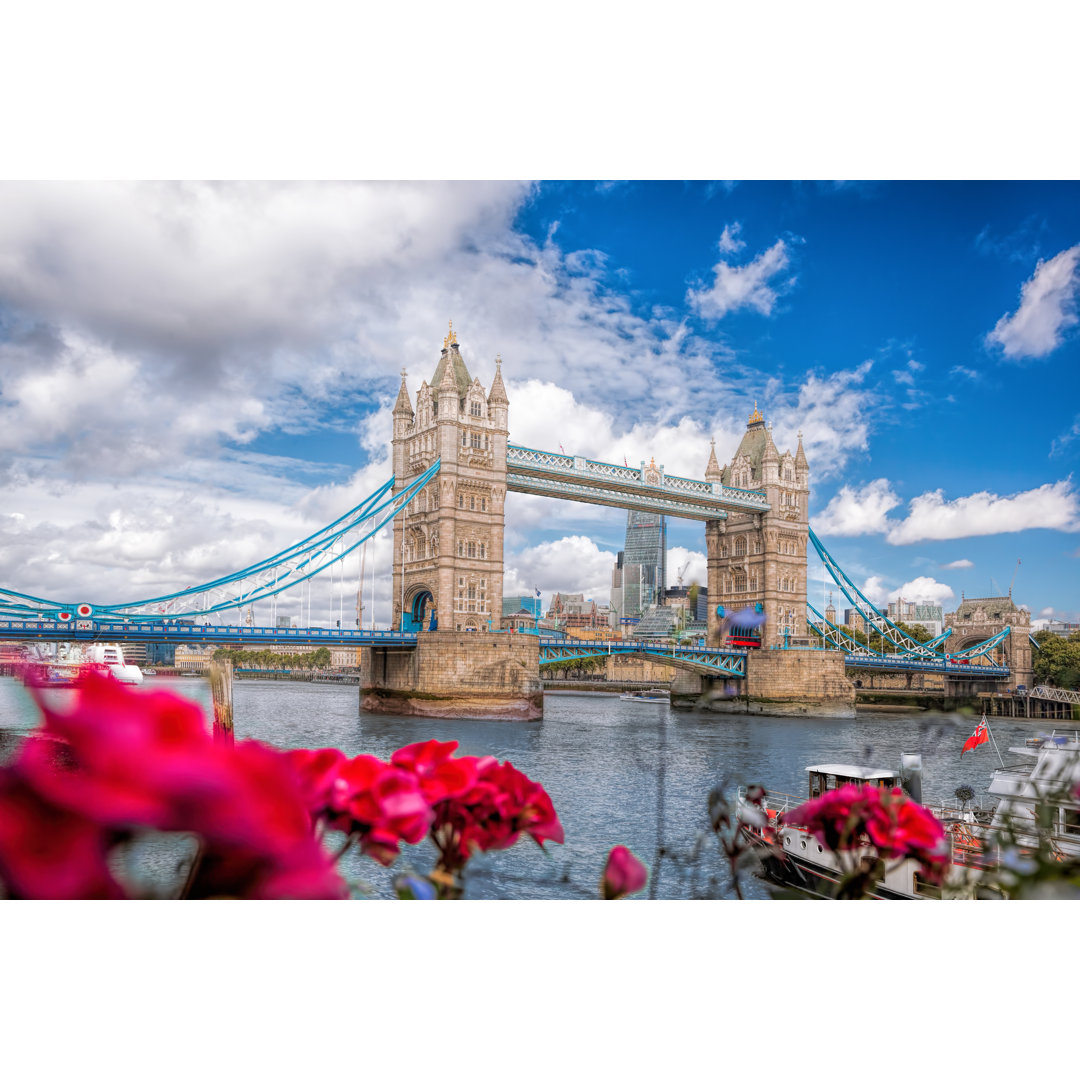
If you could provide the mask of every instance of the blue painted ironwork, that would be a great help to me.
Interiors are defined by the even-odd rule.
[[[881,657],[885,655],[877,650],[872,649],[869,645],[859,642],[840,627],[830,621],[807,601],[806,607],[813,617],[807,619],[807,625],[809,629],[821,637],[825,646],[843,650],[850,653]]]
[[[869,668],[892,671],[942,672],[952,678],[1007,678],[1010,674],[1010,668],[994,664],[982,664],[960,665],[950,657],[935,659],[906,656],[873,656],[848,654],[845,658],[845,668]]]
[[[747,650],[709,648],[702,646],[670,646],[644,641],[627,641],[587,642],[540,637],[540,666],[570,659],[584,659],[619,654],[645,655],[653,659],[696,668],[708,674],[737,678],[745,677]]]
[[[124,604],[81,604],[51,600],[0,589],[0,616],[31,618],[58,618],[62,622],[73,622],[89,616],[157,621],[165,618],[196,617],[243,608],[295,587],[343,559],[380,531],[395,514],[399,514],[437,474],[441,463],[437,460],[396,495],[392,493],[395,477],[383,484],[376,492],[328,526],[280,552],[232,574],[170,594]]]
[[[401,648],[416,647],[418,634],[398,631],[362,629],[261,627],[112,620],[80,620],[73,623],[47,620],[0,619],[0,638],[11,641],[36,641],[165,642],[195,644],[274,644],[360,646],[372,645]]]
[[[771,509],[764,493],[729,487],[719,483],[665,475],[662,467],[631,468],[589,459],[510,445],[507,449],[507,490],[548,496],[586,503],[641,510],[697,520],[725,520],[729,510],[760,513]]]
[[[830,575],[865,623],[904,653],[935,658],[943,655],[928,644],[918,642],[880,612],[861,592],[830,555],[812,529],[808,529],[808,537]],[[944,635],[934,641],[939,642],[944,639]]]

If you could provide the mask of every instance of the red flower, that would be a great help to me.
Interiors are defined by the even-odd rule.
[[[444,742],[430,740],[423,743],[414,743],[396,750],[391,757],[391,763],[416,775],[425,799],[432,805],[444,799],[462,796],[475,784],[477,777],[477,766],[480,760],[474,757],[455,758],[451,756],[459,745],[456,741]]]
[[[295,770],[304,794],[304,798],[313,819],[329,815],[335,803],[335,793],[345,786],[339,778],[340,768],[348,760],[342,752],[334,748],[324,748],[319,750],[297,749],[286,751],[286,757]]]
[[[931,877],[941,878],[948,863],[948,849],[942,824],[924,807],[910,800],[899,787],[886,792],[876,786],[847,784],[807,802],[784,815],[785,823],[804,826],[832,851],[853,850],[871,843],[883,858],[912,858],[919,862]]]
[[[75,813],[71,813],[42,798],[33,787],[12,770],[0,770],[0,878],[5,882],[9,898],[46,899],[123,899],[123,891],[111,875],[106,862],[108,848],[114,837],[100,826]]]
[[[360,755],[339,766],[333,806],[336,812],[330,819],[331,827],[359,834],[362,851],[388,866],[398,854],[400,842],[419,843],[426,834],[433,817],[432,812],[420,789],[417,778],[411,773],[369,755]]]
[[[609,852],[601,883],[603,899],[614,900],[639,891],[645,887],[648,876],[647,868],[625,846],[617,845]]]

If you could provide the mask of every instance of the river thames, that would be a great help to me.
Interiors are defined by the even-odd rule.
[[[547,693],[543,721],[528,723],[391,717],[358,712],[358,686],[237,679],[234,688],[235,737],[258,739],[282,748],[335,746],[348,755],[367,753],[386,759],[399,746],[428,739],[457,740],[460,754],[491,755],[510,762],[548,790],[565,831],[566,843],[541,850],[530,839],[521,840],[512,850],[475,857],[466,880],[468,899],[577,899],[594,897],[607,852],[614,844],[625,844],[649,867],[653,877],[641,898],[731,898],[730,877],[707,823],[707,796],[719,784],[733,796],[737,785],[758,781],[771,791],[804,795],[807,765],[842,762],[898,768],[901,752],[923,755],[923,799],[951,801],[958,785],[969,784],[985,806],[992,805],[985,794],[997,757],[990,743],[960,757],[961,746],[978,721],[973,715],[862,710],[853,721],[715,714],[626,701],[611,693]],[[25,690],[13,678],[0,678],[0,760],[7,760],[39,719]],[[391,896],[391,877],[408,866],[424,871],[433,865],[433,849],[424,844],[408,848],[390,871],[359,855],[342,865],[347,877],[366,886],[372,897]],[[209,713],[209,684],[200,678],[148,677],[140,692],[168,689],[199,701]],[[1041,730],[1036,722],[1000,720],[991,730],[1008,764],[1008,749]],[[148,850],[145,863],[163,875],[177,862],[176,843]],[[743,890],[750,899],[767,897],[763,884],[744,875]]]

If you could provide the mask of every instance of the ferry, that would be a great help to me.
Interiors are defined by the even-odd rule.
[[[37,658],[26,664],[23,669],[22,678],[25,685],[50,688],[74,687],[80,684],[87,671],[95,670],[125,684],[138,685],[143,682],[143,671],[136,665],[126,663],[121,647],[117,644],[94,644],[84,648],[71,648],[50,659]]]
[[[653,688],[626,692],[620,695],[620,700],[624,700],[649,703],[670,703],[670,691],[659,688]]]
[[[942,887],[921,876],[919,864],[911,859],[888,861],[883,878],[874,887],[870,899],[971,899],[1004,895],[992,876],[1001,866],[1002,848],[1011,848],[1023,860],[1043,844],[1055,859],[1080,859],[1080,737],[1043,736],[1038,746],[1010,747],[1009,752],[1025,760],[994,770],[988,791],[999,800],[993,810],[929,804],[926,808],[942,822],[949,847],[949,863]],[[755,811],[740,788],[739,799],[744,834],[759,857],[760,875],[776,885],[810,895],[832,897],[841,878],[859,866],[860,851],[833,853],[806,828],[784,823],[784,812],[843,784],[871,784],[887,790],[899,788],[921,803],[921,760],[919,755],[904,755],[900,771],[841,764],[808,765],[808,793],[806,798],[769,792]],[[862,856],[875,854],[873,848],[867,845]]]

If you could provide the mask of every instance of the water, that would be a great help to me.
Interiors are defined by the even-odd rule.
[[[547,788],[564,827],[567,842],[541,850],[530,840],[520,841],[513,849],[473,859],[465,895],[476,899],[594,898],[607,851],[623,843],[659,875],[651,888],[657,898],[731,897],[730,878],[706,824],[709,789],[723,783],[733,796],[736,785],[760,781],[769,791],[805,794],[807,765],[843,762],[897,769],[902,752],[922,753],[924,801],[951,800],[957,785],[968,784],[988,807],[985,792],[998,759],[990,743],[960,757],[961,746],[978,721],[971,715],[867,711],[850,720],[734,716],[672,710],[666,705],[621,701],[615,694],[546,694],[544,720],[534,723],[407,718],[358,713],[358,686],[239,680],[233,686],[236,738],[256,738],[283,748],[335,746],[347,754],[369,753],[385,759],[400,745],[432,738],[458,741],[462,754],[491,755],[511,763]],[[38,718],[26,691],[11,678],[0,678],[0,761],[9,757]],[[408,849],[390,872],[359,856],[344,859],[343,871],[377,897],[390,895],[390,877],[407,865],[424,871],[433,865],[433,853],[427,844]],[[159,677],[145,681],[143,691],[167,688],[201,702],[209,713],[209,687],[205,680]],[[991,729],[1003,755],[1041,728],[1036,722],[998,720]],[[156,873],[167,876],[185,850],[182,843],[172,840],[147,849],[140,858]],[[744,878],[744,892],[755,899],[767,896],[761,882]],[[657,863],[658,845],[668,853]]]

